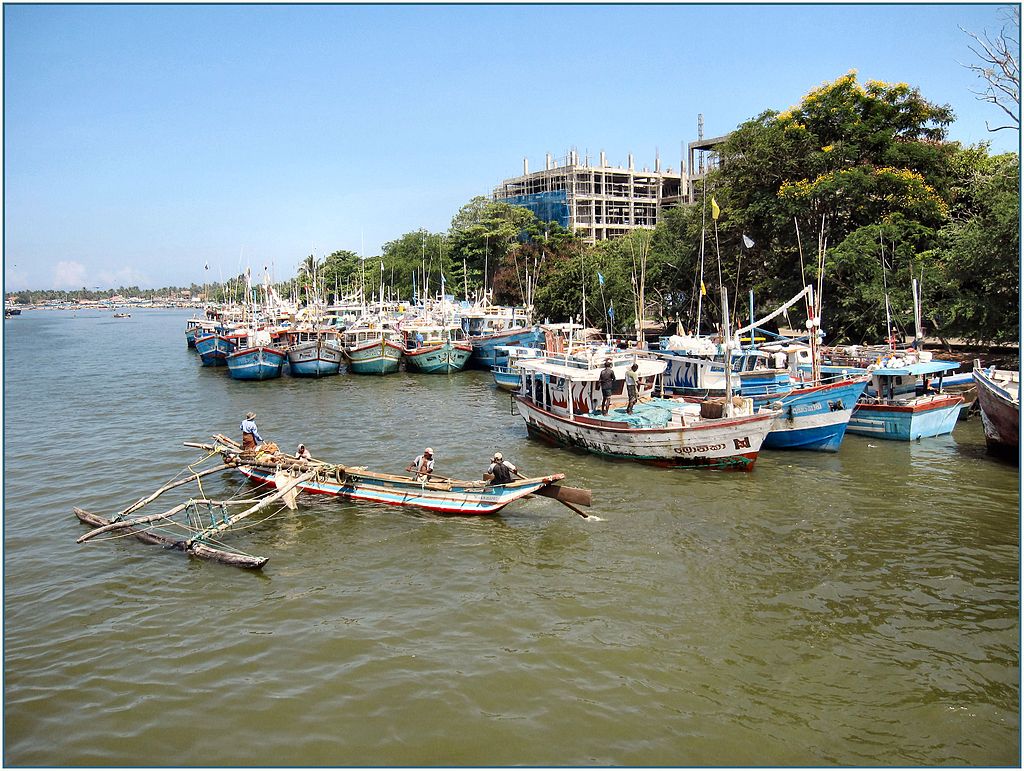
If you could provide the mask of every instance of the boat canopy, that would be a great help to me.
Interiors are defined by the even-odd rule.
[[[571,359],[568,365],[564,364],[564,359],[560,362],[554,359],[549,358],[536,360],[528,359],[519,360],[516,365],[522,370],[564,379],[575,382],[593,382],[599,379],[601,368],[582,368],[578,366],[573,366]],[[665,361],[638,358],[634,361],[638,364],[637,377],[648,377],[662,374],[667,366]],[[626,371],[631,365],[633,361],[620,359],[612,364],[617,379],[623,379]]]
[[[919,376],[940,374],[958,369],[962,363],[953,361],[932,360],[927,362],[916,362],[897,367],[886,367],[882,366],[871,370],[871,374],[882,376]]]

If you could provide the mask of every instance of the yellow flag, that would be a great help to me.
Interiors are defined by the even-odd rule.
[[[707,294],[705,284],[703,280],[701,280],[700,291],[700,292],[702,296],[706,296]]]
[[[719,217],[720,213],[720,208],[716,201],[714,197],[712,197],[711,206],[712,204],[712,216],[713,220],[717,221]]]

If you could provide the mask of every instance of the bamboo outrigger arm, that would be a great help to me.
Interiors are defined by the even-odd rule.
[[[141,508],[149,503],[167,491],[210,474],[230,468],[230,464],[222,464],[222,465],[199,472],[177,481],[166,484],[155,492],[148,496],[140,499],[127,508],[119,512],[114,516],[113,520],[116,520]]]
[[[193,505],[208,505],[215,506],[238,505],[250,505],[260,502],[256,500],[222,501],[203,499],[189,501],[164,512],[157,514],[129,519],[114,519],[107,524],[88,532],[77,539],[76,543],[83,543],[95,537],[104,533],[137,526],[172,517],[189,507]]]
[[[192,551],[198,546],[202,545],[202,541],[227,529],[239,521],[252,514],[281,499],[297,486],[315,476],[315,472],[310,471],[296,477],[288,483],[280,487],[272,494],[263,499],[255,505],[229,518],[217,525],[206,529],[192,537],[182,542],[182,549],[187,552]]]

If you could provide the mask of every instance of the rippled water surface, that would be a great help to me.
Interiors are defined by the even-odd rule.
[[[183,340],[186,312],[151,310],[120,320],[101,313],[30,312],[4,322],[4,761],[22,765],[1019,765],[1019,470],[986,456],[979,419],[962,422],[952,436],[906,444],[848,436],[839,454],[763,452],[752,474],[652,469],[549,448],[533,441],[487,374],[360,376],[240,384],[220,369],[203,368]],[[497,448],[531,474],[564,471],[570,484],[593,489],[596,518],[584,520],[547,498],[520,501],[492,517],[462,518],[305,496],[297,510],[234,534],[232,544],[271,560],[257,573],[194,560],[126,538],[75,544],[85,529],[72,514],[73,505],[109,514],[156,489],[201,455],[181,444],[222,432],[234,436],[247,410],[257,411],[262,434],[289,450],[302,440],[317,457],[398,472],[427,444],[435,447],[438,472],[475,479]],[[203,486],[214,497],[252,490],[248,483],[226,474]]]

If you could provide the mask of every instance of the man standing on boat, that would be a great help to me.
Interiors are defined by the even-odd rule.
[[[242,452],[253,451],[258,444],[262,444],[263,440],[259,432],[255,422],[256,414],[253,412],[248,412],[240,425],[242,433]]]
[[[626,410],[627,414],[632,414],[633,408],[637,402],[638,396],[638,380],[637,375],[638,365],[635,361],[625,374],[625,379],[628,398],[627,408]]]
[[[415,459],[412,464],[406,468],[406,471],[414,471],[414,478],[418,481],[426,481],[433,471],[434,467],[433,452],[432,448],[427,447],[420,456]]]
[[[518,474],[517,467],[508,461],[505,461],[501,452],[497,452],[493,455],[491,464],[488,468],[484,475],[484,480],[492,482],[493,485],[502,485],[507,484],[512,481],[513,474]]]
[[[604,368],[600,372],[598,380],[602,393],[602,400],[601,411],[603,415],[607,415],[610,404],[615,381],[615,375],[612,366],[611,360],[607,359],[604,364]]]

